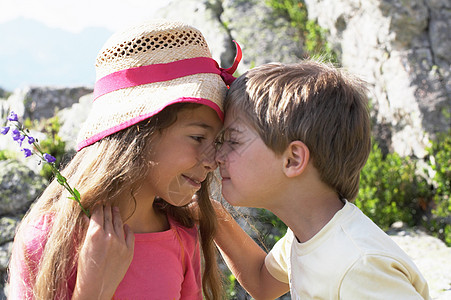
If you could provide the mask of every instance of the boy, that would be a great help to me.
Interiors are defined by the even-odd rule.
[[[409,257],[380,229],[351,202],[358,194],[360,172],[366,162],[371,148],[370,125],[364,86],[361,82],[328,65],[311,61],[306,61],[298,64],[289,65],[273,63],[254,68],[238,78],[231,86],[224,104],[226,115],[224,131],[216,158],[221,171],[223,196],[231,205],[265,208],[277,215],[289,228],[286,234],[267,255],[240,228],[226,212],[220,212],[219,231],[215,240],[228,265],[243,287],[256,299],[275,299],[290,290],[292,299],[429,299],[427,283]]]

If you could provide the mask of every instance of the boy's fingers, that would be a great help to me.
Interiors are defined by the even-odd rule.
[[[113,231],[112,216],[112,209],[110,205],[106,205],[104,208],[104,228],[106,232],[111,232]]]
[[[104,224],[103,207],[97,207],[92,213],[91,218],[89,223],[90,225],[88,226],[97,225],[103,227]]]
[[[134,249],[134,243],[135,237],[133,232],[131,228],[126,224],[123,227],[123,228],[125,232],[126,240],[126,244],[129,249]]]
[[[89,217],[84,214],[82,216],[82,221],[83,225],[89,225],[90,219]]]
[[[113,224],[114,230],[117,235],[117,236],[121,237],[124,233],[122,218],[121,219],[119,208],[115,206],[112,210],[113,210]]]

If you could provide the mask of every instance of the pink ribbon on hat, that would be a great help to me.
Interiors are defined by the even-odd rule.
[[[156,64],[131,68],[115,72],[101,78],[96,82],[94,90],[94,99],[111,92],[122,89],[151,83],[171,80],[186,76],[203,73],[211,73],[220,75],[228,87],[236,78],[232,75],[236,70],[238,65],[242,58],[242,52],[240,47],[236,41],[232,41],[236,44],[237,52],[232,67],[226,69],[220,68],[218,64],[214,59],[207,57],[198,57],[176,61],[164,64]]]
[[[234,40],[233,41],[236,46],[237,50],[233,65],[229,68],[225,69],[223,68],[219,68],[221,72],[220,76],[221,76],[226,85],[230,86],[236,78],[233,75],[237,68],[240,61],[241,61],[242,57],[242,52],[240,47],[238,43]]]

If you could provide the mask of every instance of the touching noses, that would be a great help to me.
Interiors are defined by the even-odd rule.
[[[215,160],[218,165],[224,164],[225,160],[225,157],[223,147],[224,149],[223,144],[222,144],[217,147],[216,146],[216,151]]]
[[[201,160],[202,164],[208,171],[212,171],[216,169],[218,165],[217,164],[215,158],[216,154],[216,150],[213,144],[206,148],[201,155]]]

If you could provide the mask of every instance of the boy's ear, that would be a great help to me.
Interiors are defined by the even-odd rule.
[[[309,162],[309,150],[307,146],[303,142],[299,141],[292,141],[289,145],[283,154],[283,171],[287,177],[291,178],[300,175],[304,171],[307,166]]]

